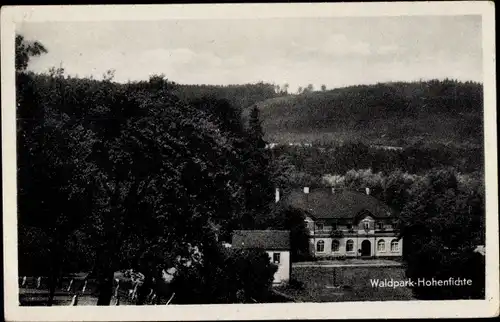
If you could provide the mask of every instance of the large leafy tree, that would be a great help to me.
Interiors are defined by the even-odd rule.
[[[420,278],[442,280],[447,280],[451,277],[467,278],[472,280],[472,285],[443,287],[414,287],[414,294],[421,299],[464,299],[484,297],[484,284],[485,274],[484,257],[474,251],[477,245],[484,243],[484,212],[483,201],[480,194],[466,192],[461,190],[458,183],[456,174],[450,169],[432,171],[422,180],[415,183],[411,192],[412,198],[405,206],[400,216],[399,223],[405,246],[403,253],[407,264],[407,276],[415,280]]]
[[[231,175],[235,172],[231,168],[230,155],[233,151],[226,137],[222,135],[216,125],[207,120],[203,112],[179,101],[171,93],[167,85],[156,82],[146,92],[129,90],[127,94],[140,99],[138,107],[145,113],[134,117],[128,117],[121,122],[117,120],[113,131],[102,133],[103,140],[94,147],[96,170],[93,176],[98,180],[100,209],[95,213],[94,226],[99,244],[100,267],[96,270],[102,288],[98,304],[106,306],[110,302],[113,271],[128,265],[136,265],[146,277],[145,286],[151,286],[153,278],[158,280],[162,271],[178,256],[186,256],[187,244],[195,245],[203,251],[203,245],[210,238],[211,220],[226,220],[232,216],[238,199],[232,197],[239,191]],[[147,269],[138,261],[145,253],[149,253]],[[117,113],[111,108],[105,108],[103,113],[111,118]]]

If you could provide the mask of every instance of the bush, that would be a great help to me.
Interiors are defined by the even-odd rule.
[[[209,252],[210,259],[206,259],[203,266],[193,266],[182,271],[172,284],[176,295],[176,303],[203,304],[230,303],[245,303],[266,302],[271,295],[271,287],[277,267],[271,263],[268,254],[263,250],[216,249]]]
[[[433,287],[419,287],[414,289],[415,296],[419,299],[425,300],[446,299],[475,299],[484,298],[485,263],[482,255],[473,252],[476,246],[484,243],[484,196],[482,191],[461,191],[457,176],[453,169],[436,169],[425,176],[424,180],[415,183],[412,187],[411,192],[412,198],[405,206],[399,217],[398,225],[405,241],[403,253],[406,264],[406,275],[414,280],[423,278],[427,279],[446,280],[450,278],[467,278],[472,280],[472,285]]]

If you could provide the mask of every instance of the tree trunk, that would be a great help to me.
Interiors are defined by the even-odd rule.
[[[112,269],[108,268],[104,270],[99,274],[98,283],[98,292],[99,294],[97,304],[99,306],[110,306],[111,300],[113,293],[113,281],[114,273]]]
[[[137,300],[136,305],[143,305],[146,303],[147,297],[149,294],[149,293],[153,286],[150,280],[149,276],[146,276],[143,284],[140,286],[138,288]]]
[[[54,268],[53,270],[50,274],[48,281],[49,295],[48,294],[47,306],[52,306],[55,295],[56,288],[57,284],[57,276],[56,271]]]

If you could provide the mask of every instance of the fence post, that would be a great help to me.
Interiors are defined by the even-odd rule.
[[[75,294],[72,299],[71,304],[70,302],[70,306],[77,306],[78,302],[78,296],[79,295]]]
[[[87,280],[85,280],[82,290],[82,295],[85,291],[87,286]]]

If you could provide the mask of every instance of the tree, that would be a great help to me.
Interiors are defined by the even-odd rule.
[[[260,118],[260,111],[258,107],[254,106],[251,110],[250,115],[248,131],[248,137],[250,142],[255,148],[260,149],[265,148],[264,133],[262,128],[262,124]]]
[[[231,168],[231,146],[228,140],[214,123],[208,121],[205,113],[176,99],[168,87],[155,88],[154,92],[146,89],[144,93],[126,92],[130,98],[139,97],[141,109],[146,114],[128,118],[116,125],[116,131],[101,134],[103,138],[100,143],[95,145],[95,159],[97,171],[93,176],[99,179],[100,204],[105,205],[95,216],[96,241],[99,245],[99,266],[97,271],[100,287],[99,305],[108,305],[111,297],[111,286],[114,271],[132,264],[144,273],[145,281],[139,293],[144,295],[144,289],[152,285],[152,279],[158,280],[162,270],[168,268],[168,263],[175,262],[176,256],[187,257],[188,243],[199,248],[202,253],[211,232],[209,221],[213,219],[227,220],[233,216],[231,205],[238,202],[236,181],[232,174],[236,173]],[[139,264],[139,259],[146,253],[152,254],[146,262],[152,263],[145,266]],[[121,103],[109,109],[112,117]],[[129,248],[136,242],[136,247]],[[121,101],[115,97],[114,102]]]
[[[467,278],[472,280],[472,285],[441,287],[415,287],[413,290],[418,299],[476,299],[484,297],[485,274],[484,257],[473,250],[480,243],[484,230],[483,222],[480,218],[484,217],[484,210],[477,203],[473,205],[471,198],[458,189],[456,173],[451,169],[431,171],[424,179],[414,184],[411,192],[412,198],[405,206],[398,221],[405,247],[403,253],[407,264],[406,275],[416,281],[420,278],[442,280],[447,280],[451,277]]]
[[[244,131],[242,121],[242,112],[240,108],[231,104],[229,100],[218,98],[215,96],[202,96],[204,97],[192,99],[189,103],[190,105],[206,113],[217,126],[223,131],[224,131],[228,138],[234,140],[242,139]]]
[[[41,254],[45,253],[47,257],[37,264],[38,273],[47,274],[49,278],[49,292],[48,305],[52,304],[57,278],[68,269],[68,265],[80,254],[66,247],[68,238],[81,226],[92,205],[92,189],[82,171],[81,165],[77,160],[84,160],[89,157],[94,136],[91,132],[82,127],[71,122],[69,116],[58,108],[64,100],[64,80],[61,75],[51,77],[46,84],[38,83],[35,76],[19,72],[16,78],[18,126],[18,199],[19,209],[18,224],[19,228],[20,272],[25,269],[24,262],[29,254],[24,251],[30,243],[29,239],[35,231],[44,242],[39,249]],[[37,253],[30,245],[31,251]]]
[[[29,61],[31,57],[36,57],[48,52],[44,45],[37,41],[26,41],[22,35],[16,35],[15,42],[15,65],[16,71],[24,71],[28,66]]]
[[[326,86],[327,85],[323,84],[321,86],[321,91],[324,91],[322,92],[326,91]]]
[[[245,193],[245,210],[242,218],[238,220],[238,227],[248,229],[258,229],[269,215],[270,211],[270,206],[274,199],[274,184],[272,175],[273,171],[272,167],[270,150],[266,149],[266,144],[259,114],[260,110],[256,106],[251,109],[249,123],[247,131],[247,137],[244,151],[243,152],[243,159],[241,180]]]
[[[291,254],[291,261],[297,261],[304,260],[309,258],[309,234],[305,222],[305,214],[301,209],[279,206],[274,209],[272,214],[266,223],[266,229],[283,230],[290,230]]]
[[[402,210],[409,199],[410,199],[409,190],[413,182],[414,178],[405,172],[404,174],[401,170],[397,170],[392,172],[384,178],[383,183],[383,199],[390,207],[398,212],[402,211]]]
[[[284,94],[287,95],[288,95],[289,84],[287,83],[286,82],[283,86]]]

